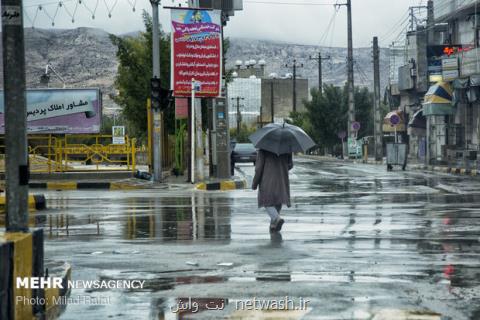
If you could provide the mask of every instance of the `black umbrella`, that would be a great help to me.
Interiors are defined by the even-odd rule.
[[[283,124],[271,123],[256,131],[256,132],[249,136],[250,141],[254,144],[255,147],[261,149],[277,154],[277,155],[298,152],[305,152],[316,145],[314,141],[299,127],[285,123]]]

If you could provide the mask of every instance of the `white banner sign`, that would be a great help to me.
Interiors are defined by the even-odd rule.
[[[125,144],[125,127],[123,126],[112,126],[112,144]]]

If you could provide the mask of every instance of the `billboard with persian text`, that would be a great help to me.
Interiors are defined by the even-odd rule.
[[[192,89],[192,79],[194,79],[198,85],[196,92],[196,97],[217,97],[221,95],[222,62],[221,12],[216,10],[181,9],[175,8],[171,8],[171,12],[172,34],[171,39],[172,43],[171,58],[172,67],[171,80],[171,86],[175,97],[189,97]]]
[[[29,134],[81,134],[100,133],[102,110],[102,101],[100,89],[94,88],[89,88],[87,89],[29,89],[26,94],[27,104],[27,130]],[[0,134],[4,134],[5,130],[4,105],[4,92],[0,90]]]

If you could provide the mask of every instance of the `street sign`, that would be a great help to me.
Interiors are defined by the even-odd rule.
[[[351,125],[352,130],[355,131],[359,131],[361,126],[360,127],[360,123],[356,121],[354,121]]]
[[[400,118],[398,114],[392,114],[389,119],[391,125],[394,126],[398,125],[399,124],[401,119]]]
[[[200,82],[198,81],[197,80],[194,84],[194,89],[196,92],[200,92],[202,87]]]
[[[344,131],[341,131],[337,133],[338,138],[344,140],[347,135],[348,134]]]
[[[125,126],[112,126],[112,144],[125,144]]]

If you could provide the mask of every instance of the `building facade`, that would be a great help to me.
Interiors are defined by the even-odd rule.
[[[236,69],[232,71],[233,79],[228,85],[229,109],[229,116],[230,128],[237,128],[237,123],[251,127],[259,127],[265,124],[273,122],[282,122],[289,117],[294,108],[293,98],[295,94],[295,107],[297,112],[306,111],[303,102],[309,99],[308,79],[301,78],[297,77],[295,83],[295,93],[293,81],[291,74],[280,77],[276,74],[265,75],[265,63],[263,60],[257,61],[252,59],[244,62],[239,60],[236,63]]]
[[[290,114],[293,110],[293,78],[270,78],[268,79],[262,79],[261,92],[261,123],[279,122],[283,122],[283,120],[290,117]],[[308,83],[308,79],[304,79],[296,78],[296,99],[296,112],[302,112],[306,111],[303,102],[309,98]]]
[[[470,169],[477,166],[477,154],[479,150],[480,132],[480,53],[479,44],[480,0],[436,0],[428,2],[426,24],[408,32],[403,50],[395,50],[396,62],[391,64],[392,73],[390,77],[390,84],[387,92],[391,108],[404,112],[406,118],[410,158],[433,165],[438,164]],[[399,53],[403,51],[403,59]]]
[[[244,125],[248,127],[256,127],[260,113],[261,105],[261,79],[257,78],[234,78],[232,82],[229,83],[227,88],[229,100],[229,118],[230,128],[237,128],[237,124]]]

